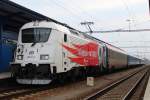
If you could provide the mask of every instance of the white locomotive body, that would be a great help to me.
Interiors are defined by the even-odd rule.
[[[18,83],[23,84],[47,84],[51,83],[52,80],[58,79],[63,80],[64,76],[66,79],[66,77],[73,78],[81,76],[92,75],[117,68],[125,68],[127,65],[127,54],[122,50],[109,44],[90,36],[71,28],[51,22],[47,21],[34,21],[36,22],[31,22],[24,25],[20,30],[19,34],[17,47],[15,55],[15,60],[11,63],[12,73]]]
[[[86,66],[99,66],[101,63],[100,56],[98,59],[99,54],[98,53],[98,49],[100,49],[101,45],[91,40],[84,37],[84,35],[74,30],[69,29],[66,27],[57,24],[52,22],[43,21],[37,22],[31,22],[26,24],[20,29],[17,48],[15,56],[15,61],[11,64],[12,66],[12,72],[14,76],[15,76],[18,83],[25,84],[46,84],[50,83],[53,77],[57,74],[67,72],[78,67],[84,66],[83,68]]]

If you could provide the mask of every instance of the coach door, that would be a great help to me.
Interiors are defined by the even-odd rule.
[[[105,44],[104,44],[102,48],[103,48],[102,53],[102,58],[103,56],[102,60],[103,59],[102,61],[103,67],[107,69],[107,59],[108,61],[107,52],[107,48]]]
[[[103,64],[102,63],[102,47],[100,45],[98,52],[99,65]]]

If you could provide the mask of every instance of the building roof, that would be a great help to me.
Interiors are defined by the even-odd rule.
[[[24,24],[28,22],[34,21],[37,20],[47,20],[52,21],[56,23],[58,23],[67,27],[72,28],[63,23],[61,23],[55,20],[43,15],[29,9],[19,5],[9,0],[0,0],[0,23],[3,23],[3,26],[4,30],[15,31],[13,32],[18,32],[20,27]]]

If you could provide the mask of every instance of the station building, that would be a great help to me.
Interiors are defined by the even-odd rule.
[[[0,73],[9,71],[10,68],[9,63],[13,61],[13,57],[14,53],[17,43],[17,39],[19,31],[19,30],[23,24],[24,25],[25,23],[37,20],[47,20],[52,21],[56,23],[63,24],[57,21],[47,17],[43,15],[33,11],[29,9],[15,3],[9,0],[0,0]]]

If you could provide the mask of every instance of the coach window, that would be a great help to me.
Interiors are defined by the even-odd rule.
[[[67,42],[67,34],[64,34],[64,42]]]

